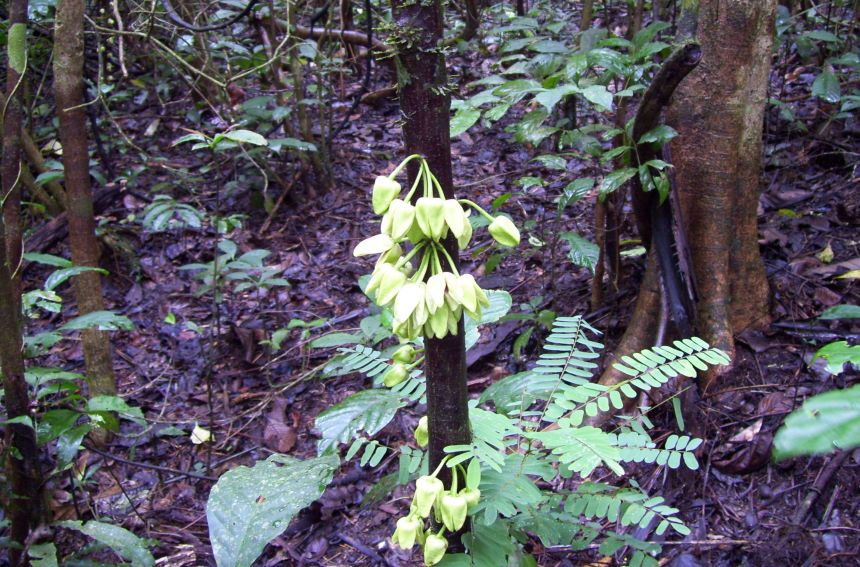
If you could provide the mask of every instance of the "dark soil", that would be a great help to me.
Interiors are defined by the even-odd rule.
[[[87,478],[83,488],[72,488],[69,475],[54,479],[54,519],[107,517],[140,535],[158,540],[159,565],[182,566],[213,564],[204,512],[212,482],[175,471],[214,476],[280,451],[301,459],[316,455],[314,419],[322,410],[370,384],[362,376],[323,378],[317,371],[335,352],[309,348],[308,341],[329,330],[353,331],[370,308],[356,281],[371,269],[368,261],[351,257],[352,246],[375,230],[368,194],[375,174],[389,171],[402,159],[397,102],[387,99],[375,107],[361,106],[333,146],[334,189],[322,192],[306,172],[266,231],[260,231],[267,214],[252,207],[248,190],[224,196],[223,181],[234,174],[229,165],[207,174],[207,182],[195,186],[195,201],[212,211],[251,213],[244,225],[230,236],[243,251],[261,247],[272,252],[266,263],[279,266],[292,287],[242,293],[227,292],[216,322],[211,295],[197,296],[198,283],[181,265],[212,260],[216,238],[213,230],[187,230],[150,234],[125,224],[112,239],[128,243],[128,253],[113,245],[106,252],[108,307],[133,319],[135,331],[115,334],[115,362],[123,394],[153,424],[144,433],[117,437],[103,452],[83,451],[75,468]],[[793,109],[810,133],[797,134],[772,111],[768,116],[760,214],[761,245],[773,293],[774,325],[766,331],[741,334],[735,369],[703,396],[700,409],[708,429],[699,471],[684,474],[648,467],[633,470],[633,477],[648,491],[664,495],[694,531],[685,541],[665,541],[663,564],[677,566],[860,565],[860,452],[848,457],[823,487],[815,482],[835,456],[797,458],[775,465],[770,458],[772,437],[784,418],[809,395],[856,381],[856,372],[830,376],[809,360],[818,346],[841,337],[858,337],[860,324],[814,320],[829,305],[860,302],[856,280],[833,278],[860,263],[860,194],[856,169],[858,118],[826,123],[828,109],[812,98],[802,75],[783,89],[797,92]],[[517,145],[502,129],[477,127],[454,142],[454,167],[460,194],[487,206],[498,194],[516,192],[502,208],[527,226],[523,245],[486,275],[486,255],[463,255],[467,270],[477,275],[482,287],[512,290],[517,305],[541,295],[540,306],[562,314],[588,314],[591,272],[572,266],[555,234],[562,229],[592,235],[592,200],[583,200],[557,222],[553,197],[592,164],[579,164],[562,176],[529,160],[542,152]],[[418,555],[394,550],[387,539],[412,494],[400,487],[369,506],[362,499],[378,479],[398,468],[395,457],[365,471],[352,462],[344,464],[322,499],[300,515],[266,550],[258,565],[418,565]],[[486,329],[477,348],[485,354],[469,367],[472,394],[525,366],[511,355],[512,342],[526,326],[508,326],[497,348],[485,347],[502,328]],[[643,268],[643,257],[625,259],[621,288],[609,291],[605,307],[589,321],[604,332],[609,352],[624,330]],[[141,212],[149,197],[146,188],[160,182],[178,183],[166,170],[153,163],[133,187],[125,188],[105,217],[117,221]],[[202,164],[185,149],[166,146],[180,134],[181,120],[165,120],[161,130],[162,157],[193,172]],[[321,317],[328,322],[305,337],[296,328],[276,353],[261,347],[258,342],[293,319],[308,321]],[[541,566],[580,565],[597,558],[596,551],[575,553],[545,549],[535,544],[532,551]],[[411,408],[381,433],[381,441],[394,447],[410,438],[421,408]],[[213,431],[215,443],[192,446],[187,435],[196,423]],[[655,411],[656,437],[677,427],[671,411]],[[535,172],[551,183],[520,192],[514,181]],[[79,346],[53,353],[67,367],[82,366]],[[120,121],[131,136],[141,136],[147,122]],[[539,352],[541,332],[534,333],[526,359]],[[803,499],[815,497],[805,517],[795,517]],[[477,60],[454,59],[457,68],[481,68]],[[781,88],[787,68],[774,69],[774,89]],[[834,256],[827,264],[816,256],[829,246]],[[200,334],[184,327],[189,320],[202,328]],[[530,235],[544,243],[539,248],[526,242]],[[284,165],[281,173],[289,180],[292,166]],[[380,75],[374,87],[388,84]]]

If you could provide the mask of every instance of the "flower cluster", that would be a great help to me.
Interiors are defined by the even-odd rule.
[[[446,490],[443,483],[437,476],[445,462],[444,460],[432,475],[422,476],[416,482],[416,487],[409,514],[398,519],[392,538],[393,543],[406,550],[411,549],[416,542],[423,547],[425,564],[430,567],[441,561],[447,551],[448,541],[443,535],[445,531],[456,532],[464,526],[467,516],[480,501],[480,465],[474,460],[470,463],[468,472],[464,475],[467,487],[457,491],[458,471],[463,472],[459,466],[452,469],[452,481],[450,490]],[[425,521],[433,512],[436,524],[442,524],[437,533],[425,527]]]
[[[476,320],[480,319],[481,309],[490,305],[487,296],[470,274],[460,274],[442,241],[451,234],[461,250],[468,246],[474,232],[469,217],[472,208],[489,221],[488,232],[500,245],[512,247],[520,242],[520,233],[509,217],[492,216],[475,203],[464,199],[448,199],[423,157],[414,155],[406,159],[388,176],[378,176],[373,186],[372,199],[374,213],[382,215],[380,233],[361,241],[354,250],[354,256],[380,255],[366,290],[368,294],[375,293],[376,304],[393,309],[393,332],[403,339],[412,340],[420,336],[441,338],[456,333],[463,311]],[[413,185],[403,199],[399,199],[402,188],[395,178],[408,162],[414,159],[419,160],[419,172]],[[419,251],[423,252],[417,270],[411,260]],[[423,195],[412,204],[418,186],[423,187]],[[412,249],[404,254],[403,245],[412,244]]]

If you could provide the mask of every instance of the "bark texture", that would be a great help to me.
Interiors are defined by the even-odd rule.
[[[698,7],[697,34],[703,53],[702,62],[679,87],[669,112],[669,122],[680,134],[671,146],[683,211],[689,227],[690,245],[700,297],[697,309],[700,331],[707,340],[733,354],[733,334],[753,325],[766,325],[769,321],[769,291],[757,243],[757,209],[760,166],[760,145],[776,3],[772,0],[702,0]]]
[[[439,0],[421,3],[402,2],[395,0],[393,4],[394,12],[394,29],[398,30],[397,59],[404,142],[407,154],[421,153],[427,160],[431,170],[438,179],[447,197],[453,196],[453,183],[449,129],[450,107],[445,60],[439,48],[443,35],[443,14]],[[466,364],[463,323],[461,318],[458,335],[425,340],[430,463],[432,471],[444,456],[444,446],[469,443],[471,439],[467,402]],[[444,244],[452,259],[457,261],[459,252],[453,237],[449,235]],[[414,180],[418,172],[417,162],[411,161],[408,167],[410,179]],[[447,469],[443,469],[442,480],[448,484]]]
[[[84,108],[80,106],[83,102],[84,87],[82,77],[84,58],[84,40],[83,29],[85,0],[60,0],[57,5],[54,51],[54,90],[60,126],[60,139],[63,149],[63,158],[68,204],[68,220],[71,254],[74,265],[95,267],[99,265],[100,249],[96,239],[92,192],[89,171],[89,157]],[[90,328],[81,334],[91,395],[115,395],[116,388],[109,337],[105,332]],[[76,276],[73,283],[79,312],[84,314],[105,309],[99,272],[89,271]]]
[[[682,15],[680,28],[686,32],[694,32],[702,50],[702,63],[677,87],[668,114],[668,121],[680,134],[671,143],[672,160],[698,288],[698,301],[696,306],[697,334],[713,345],[734,354],[733,335],[751,326],[765,326],[769,321],[769,291],[757,243],[757,211],[762,123],[776,4],[775,0],[700,0],[695,18],[687,9]],[[654,312],[654,301],[641,298],[631,324],[625,333],[619,355],[649,346],[646,332],[638,339],[632,335],[640,332]],[[608,371],[600,381],[612,384],[618,377]],[[651,256],[648,271],[652,280],[655,272]],[[654,292],[643,285],[642,294],[648,295]],[[717,374],[710,374],[706,380],[706,387]]]
[[[0,372],[3,376],[4,404],[8,419],[32,417],[29,406],[28,386],[25,381],[20,306],[20,281],[14,275],[19,265],[21,249],[20,208],[22,114],[21,109],[21,80],[25,71],[27,4],[25,0],[12,0],[9,4],[9,23],[7,63],[7,92],[11,94],[1,107],[3,111],[2,186],[0,224]],[[14,448],[18,455],[6,450],[5,468],[10,491],[6,498],[6,514],[10,522],[9,535],[12,541],[24,544],[31,529],[39,523],[43,510],[40,496],[42,479],[40,473],[35,431],[27,425],[15,423],[5,426],[6,446]],[[8,557],[14,566],[21,560],[21,551],[10,548]]]

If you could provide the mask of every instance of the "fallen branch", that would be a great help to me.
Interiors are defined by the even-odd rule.
[[[802,524],[805,520],[811,508],[824,491],[827,485],[835,474],[840,469],[851,453],[850,451],[842,451],[831,457],[826,465],[822,468],[808,494],[800,504],[793,518],[794,524]]]

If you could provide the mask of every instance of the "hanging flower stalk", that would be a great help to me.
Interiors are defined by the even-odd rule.
[[[461,273],[456,260],[443,243],[451,235],[461,251],[468,246],[473,236],[472,211],[487,219],[489,235],[499,244],[508,247],[516,246],[520,240],[519,230],[509,218],[490,214],[474,202],[464,199],[446,198],[443,189],[424,158],[418,154],[407,157],[390,175],[376,177],[372,194],[372,203],[375,214],[382,215],[379,233],[359,242],[354,251],[354,256],[379,255],[365,292],[378,304],[393,311],[392,331],[404,344],[393,353],[393,362],[382,378],[386,387],[394,387],[406,380],[411,370],[424,361],[412,344],[419,336],[433,340],[457,335],[463,313],[479,322],[482,309],[489,306],[488,296],[471,274]],[[391,540],[403,549],[410,549],[416,542],[423,547],[425,565],[434,565],[443,559],[448,547],[445,532],[456,533],[465,525],[467,515],[479,501],[480,466],[474,461],[468,466],[468,473],[459,465],[448,475],[440,475],[445,461],[443,457],[433,474],[419,478],[409,514],[398,520]],[[418,161],[417,175],[405,195],[397,177],[412,160]],[[429,442],[428,419],[424,416],[415,432],[416,442],[423,447]],[[458,470],[466,486],[458,491]],[[432,512],[435,523],[425,528],[425,520],[429,520]],[[449,490],[439,476],[450,477]]]
[[[473,235],[473,228],[469,217],[472,210],[488,219],[490,235],[502,246],[513,247],[519,243],[520,234],[513,222],[505,216],[492,216],[474,202],[463,199],[446,199],[442,189],[423,157],[415,154],[405,159],[390,175],[376,177],[372,198],[374,213],[382,215],[380,233],[363,240],[355,247],[354,256],[380,255],[366,290],[379,306],[392,308],[394,316],[393,331],[401,340],[414,340],[420,335],[429,338],[440,338],[457,333],[459,319],[464,312],[475,320],[480,320],[481,310],[489,305],[487,295],[470,274],[461,274],[441,241],[450,233],[455,237],[461,250],[467,247]],[[401,199],[402,188],[395,178],[412,159],[419,160],[419,173],[406,195]],[[423,251],[417,269],[412,261],[419,251]],[[412,200],[419,188],[422,196],[412,205]],[[405,253],[404,245],[412,248]]]

